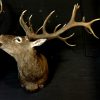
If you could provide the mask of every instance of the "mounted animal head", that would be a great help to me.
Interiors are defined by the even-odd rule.
[[[80,6],[77,4],[75,4],[73,9],[71,18],[68,23],[64,25],[59,29],[59,26],[61,26],[61,24],[57,25],[52,33],[48,33],[46,30],[46,25],[49,19],[54,12],[53,10],[46,18],[42,26],[35,32],[34,31],[32,27],[31,21],[32,15],[29,18],[28,23],[25,22],[23,17],[26,12],[26,10],[22,12],[22,13],[19,19],[19,22],[24,31],[25,31],[26,35],[24,36],[5,35],[0,35],[0,48],[15,58],[18,64],[18,69],[20,77],[22,83],[22,87],[24,87],[28,90],[33,91],[39,88],[43,87],[44,82],[47,80],[48,68],[47,61],[46,63],[46,58],[42,55],[37,55],[36,51],[34,47],[39,46],[40,46],[48,40],[52,39],[57,38],[64,42],[68,45],[70,46],[74,46],[76,45],[72,45],[67,42],[67,39],[71,38],[74,34],[74,33],[67,37],[61,37],[61,34],[66,31],[74,27],[80,26],[85,27],[86,31],[91,34],[96,38],[98,38],[95,34],[93,30],[92,29],[91,25],[96,21],[100,20],[100,18],[92,20],[92,21],[87,22],[85,21],[85,17],[82,18],[82,21],[78,22],[75,19],[77,11],[78,10]],[[2,4],[1,0],[0,1],[1,8],[0,12],[2,12]],[[40,34],[37,33],[41,30],[42,30],[42,33]]]

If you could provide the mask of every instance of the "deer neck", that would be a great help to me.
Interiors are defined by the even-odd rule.
[[[38,59],[37,55],[36,50],[32,51],[34,50],[27,50],[27,51],[22,53],[18,55],[15,55],[14,59],[15,57],[16,60],[19,68],[20,67],[24,67],[28,68],[32,66],[36,66],[37,64],[37,59],[38,61],[37,57]]]

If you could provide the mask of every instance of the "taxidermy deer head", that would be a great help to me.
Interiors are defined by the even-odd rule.
[[[76,13],[80,6],[77,4],[75,4],[73,9],[71,18],[68,23],[63,26],[59,29],[57,28],[61,25],[60,24],[56,26],[53,32],[54,33],[48,33],[46,30],[46,25],[48,21],[48,20],[54,12],[53,10],[46,18],[42,26],[35,32],[33,30],[32,25],[30,21],[32,16],[30,16],[27,25],[23,17],[26,12],[26,10],[22,12],[22,13],[19,19],[19,22],[21,26],[24,30],[26,34],[25,36],[21,36],[7,35],[0,35],[0,48],[6,52],[13,57],[14,57],[17,62],[18,66],[18,70],[21,83],[21,86],[25,88],[25,89],[30,91],[34,91],[40,88],[44,88],[43,87],[48,77],[48,68],[47,59],[41,54],[37,53],[37,52],[34,47],[39,46],[40,46],[48,40],[51,39],[57,38],[64,42],[68,45],[71,46],[75,46],[70,44],[67,41],[67,39],[71,38],[74,34],[69,35],[71,36],[65,37],[61,37],[61,34],[66,31],[74,27],[78,26],[82,26],[86,28],[88,32],[94,36],[94,37],[98,38],[94,33],[91,27],[91,23],[92,24],[96,21],[100,20],[100,19],[95,19],[89,22],[85,22],[85,18],[83,17],[82,21],[80,22],[75,21],[75,19]],[[2,4],[1,0],[0,1],[1,6],[1,10],[0,12],[2,12]],[[41,30],[42,30],[42,33],[40,34],[37,33]]]

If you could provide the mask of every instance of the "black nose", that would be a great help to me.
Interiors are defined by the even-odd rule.
[[[2,43],[0,43],[0,48],[2,45]]]

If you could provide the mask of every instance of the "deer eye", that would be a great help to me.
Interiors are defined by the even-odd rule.
[[[15,37],[15,42],[17,43],[21,43],[22,42],[22,38],[18,36],[19,37]]]

